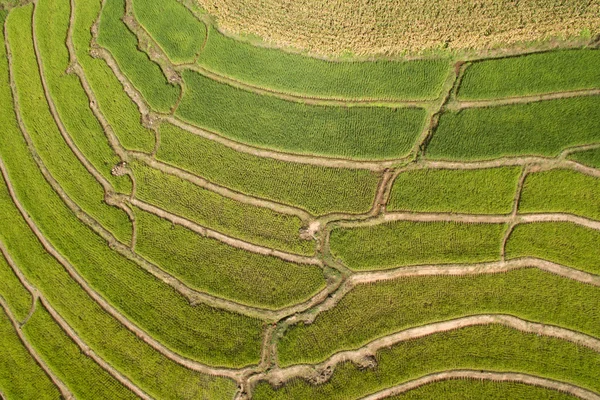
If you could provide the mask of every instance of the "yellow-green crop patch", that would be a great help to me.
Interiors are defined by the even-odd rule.
[[[275,390],[267,383],[260,384],[254,393],[254,399],[292,399],[297,400],[354,399],[432,373],[455,369],[461,369],[518,372],[571,383],[596,391],[600,390],[600,382],[596,379],[600,371],[600,358],[597,352],[585,347],[559,339],[528,333],[523,333],[501,325],[464,327],[458,330],[434,334],[417,339],[401,342],[388,348],[378,351],[376,355],[377,367],[370,369],[361,369],[349,362],[344,363],[337,367],[330,380],[321,384],[313,384],[298,378]]]
[[[460,398],[466,400],[497,400],[510,399],[533,400],[576,400],[576,396],[558,391],[527,384],[512,382],[502,382],[490,380],[466,379],[456,379],[436,382],[421,386],[404,393],[386,398],[386,400],[432,400]]]
[[[574,214],[592,219],[600,220],[600,179],[570,170],[563,170],[557,169],[529,174],[526,178],[519,203],[519,211],[523,213],[558,212]]]
[[[520,168],[491,168],[493,169],[465,170],[426,169],[403,172],[398,175],[394,182],[386,210],[395,211],[434,212],[447,212],[481,214],[508,214],[512,208],[520,172]]]
[[[313,265],[302,265],[284,261],[279,258],[252,253],[212,239],[203,237],[186,228],[171,223],[151,214],[135,209],[138,226],[138,238],[135,250],[140,254],[157,263],[164,270],[179,278],[188,286],[221,297],[254,306],[273,309],[295,304],[307,299],[325,286],[325,282],[321,268]]]
[[[273,96],[259,94],[214,81],[196,72],[187,70],[182,73],[185,85],[184,96],[176,112],[179,117],[199,127],[204,128],[240,142],[286,152],[361,159],[377,159],[400,158],[408,154],[424,125],[426,112],[419,108],[403,108],[352,106],[334,106],[314,105],[280,99]]]
[[[22,285],[18,278],[13,271],[2,254],[0,254],[0,296],[4,299],[13,315],[20,321],[24,321],[28,314],[32,306],[32,296]]]
[[[56,399],[60,397],[60,393],[56,387],[24,346],[17,335],[12,324],[2,308],[0,308],[0,392],[8,398],[51,399]]]
[[[507,314],[531,321],[563,327],[600,338],[600,315],[591,315],[583,310],[593,309],[600,295],[600,288],[575,281],[533,268],[527,268],[504,273],[461,276],[442,276],[406,277],[394,280],[360,285],[354,288],[333,308],[317,316],[314,322],[308,325],[300,324],[292,326],[280,341],[278,357],[282,365],[320,362],[338,351],[355,349],[383,336],[417,326],[478,314]]]
[[[598,257],[598,249],[600,249],[600,232],[570,223],[562,222],[542,222],[516,225],[507,242],[506,258],[536,257],[554,262],[573,268],[599,275],[600,271],[600,257]]]
[[[397,221],[382,223],[377,225],[352,228],[336,228],[331,233],[330,244],[332,253],[351,269],[358,270],[369,270],[386,269],[404,266],[426,264],[475,263],[499,260],[501,243],[506,226],[502,224],[479,224],[444,222],[419,222]]]
[[[238,152],[221,144],[187,132],[169,124],[160,124],[161,144],[157,153],[158,159],[179,167],[205,178],[212,182],[250,195],[297,206],[314,215],[320,215],[335,212],[359,213],[368,211],[372,204],[380,174],[365,170],[358,170],[322,167],[281,161]]]
[[[129,164],[134,172],[136,180],[136,197],[144,201],[192,221],[200,225],[227,235],[261,245],[288,252],[309,255],[314,254],[316,244],[314,240],[307,240],[300,237],[301,229],[306,228],[300,218],[233,200],[198,186],[181,178],[158,171],[139,162]]]

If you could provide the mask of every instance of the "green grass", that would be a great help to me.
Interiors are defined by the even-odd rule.
[[[369,171],[331,168],[285,162],[241,153],[220,144],[189,133],[169,124],[162,124],[160,128],[161,138],[161,145],[157,153],[157,158],[203,177],[214,183],[251,195],[297,206],[315,215],[320,215],[333,212],[361,213],[369,210],[375,195],[380,175]]]
[[[125,0],[106,0],[103,7],[99,26],[98,44],[106,48],[111,52],[122,71],[132,83],[140,92],[151,108],[163,112],[169,112],[176,102],[180,93],[180,88],[169,83],[158,65],[151,61],[148,56],[137,48],[137,39],[121,19],[125,12]]]
[[[186,285],[211,294],[254,306],[275,309],[301,302],[307,299],[325,286],[325,281],[320,267],[311,265],[301,265],[284,261],[278,258],[251,253],[228,245],[211,238],[205,238],[188,229],[174,224],[148,213],[135,209],[138,227],[137,252],[158,264],[162,269],[181,279]]]
[[[547,171],[529,174],[526,178],[519,204],[519,211],[523,213],[556,212],[570,213],[593,219],[600,220],[600,179],[599,179],[570,170],[556,169]]]
[[[7,399],[56,399],[60,398],[60,393],[45,373],[29,353],[20,340],[15,331],[9,319],[2,308],[0,308],[0,390]],[[1,14],[4,10],[0,10],[0,22],[5,18]]]
[[[452,399],[475,400],[503,400],[510,399],[533,400],[574,400],[578,397],[562,392],[516,382],[505,382],[489,381],[470,379],[458,379],[431,383],[409,391],[405,393],[387,398],[387,400],[429,400]]]
[[[129,165],[134,172],[136,179],[136,197],[144,201],[191,220],[201,225],[225,234],[257,244],[293,253],[309,255],[314,254],[316,245],[315,241],[301,239],[299,232],[304,226],[299,217],[279,213],[268,209],[246,204],[236,201],[195,185],[178,177],[160,172],[139,162],[134,162]]]
[[[506,228],[504,224],[471,224],[447,222],[416,222],[398,221],[354,228],[337,228],[332,231],[330,240],[331,252],[350,268],[356,270],[366,270],[385,269],[403,266],[425,264],[473,263],[499,260],[503,234]]]
[[[499,325],[469,327],[429,336],[397,344],[377,353],[378,366],[374,369],[362,370],[350,363],[344,363],[337,368],[328,382],[320,385],[313,385],[299,378],[285,385],[280,390],[275,390],[267,383],[258,384],[253,398],[257,400],[266,399],[272,400],[285,399],[304,400],[334,399],[338,400],[353,399],[432,373],[455,369],[465,369],[520,372],[575,384],[596,392],[600,391],[600,382],[597,378],[600,374],[600,355],[591,349],[558,339],[534,334],[527,334]]]
[[[4,298],[12,314],[15,318],[21,322],[27,317],[32,305],[32,296],[23,286],[11,268],[2,254],[0,254],[0,297]],[[0,14],[0,21],[2,20],[2,16]]]
[[[359,285],[350,292],[333,308],[318,315],[311,325],[297,324],[288,330],[279,344],[279,360],[282,365],[320,362],[338,351],[358,348],[377,338],[416,326],[478,314],[511,314],[527,320],[559,326],[600,338],[600,315],[592,311],[600,298],[600,288],[584,284],[533,268],[528,268],[504,273],[479,275],[407,277],[389,281]]]
[[[598,149],[594,149],[570,154],[567,158],[593,168],[600,168],[600,148],[596,148]]]
[[[89,284],[131,320],[162,343],[185,356],[213,365],[243,366],[258,361],[262,325],[261,321],[200,305],[193,306],[171,287],[155,278],[128,259],[111,250],[105,241],[75,217],[44,179],[27,150],[25,142],[19,132],[11,129],[3,132],[3,140],[0,144],[0,153],[9,172],[16,194],[35,223],[57,250],[65,256]],[[7,122],[15,119],[8,112],[12,113],[12,101],[6,104]],[[18,21],[10,14],[11,30],[16,28],[11,22]]]
[[[230,38],[211,26],[206,46],[200,55],[199,64],[204,68],[250,84],[290,93],[296,93],[308,96],[359,99],[417,100],[422,99],[433,99],[439,96],[446,76],[449,70],[449,62],[445,60],[423,60],[403,62],[386,61],[364,62],[333,62],[254,45]]]
[[[31,318],[23,328],[24,334],[40,356],[62,382],[66,384],[70,390],[77,398],[88,399],[98,398],[107,399],[135,399],[139,398],[114,378],[91,359],[85,355],[77,345],[73,342],[53,319],[46,309],[38,302],[34,313]]]
[[[523,155],[557,156],[565,147],[597,142],[600,140],[600,120],[597,115],[600,104],[600,96],[585,97],[553,100],[534,103],[483,108],[466,109],[459,112],[448,112],[443,114],[438,127],[427,149],[427,155],[432,158],[474,160]]]
[[[363,159],[376,159],[399,158],[407,155],[424,125],[425,110],[417,108],[360,107],[331,106],[311,105],[284,100],[268,95],[261,95],[211,80],[194,71],[184,71],[182,75],[185,83],[186,90],[176,115],[189,122],[237,141],[272,149],[297,153]]]
[[[570,267],[595,274],[600,274],[600,259],[597,254],[600,247],[600,232],[570,223],[564,222],[543,222],[517,225],[508,240],[506,251],[506,258],[537,257]]]
[[[592,49],[579,49],[577,50],[562,50],[475,62],[466,69],[458,94],[460,99],[485,99],[503,97],[511,97],[600,87],[600,69],[596,67],[600,62],[600,51]]]
[[[129,149],[150,152],[154,148],[155,140],[155,133],[143,127],[140,122],[140,114],[137,107],[124,91],[121,84],[108,66],[103,60],[92,58],[89,53],[92,36],[90,30],[100,11],[101,3],[94,0],[75,0],[75,18],[73,26],[73,41],[78,61],[84,70],[86,79],[94,93],[99,108],[104,116],[108,121],[114,133],[123,146]]]
[[[76,145],[88,160],[119,192],[131,193],[131,182],[128,177],[116,177],[111,174],[111,168],[121,160],[117,157],[110,147],[102,127],[89,107],[89,99],[83,89],[77,76],[65,74],[65,70],[69,67],[70,61],[68,50],[65,41],[69,23],[70,11],[69,2],[54,0],[40,0],[35,10],[35,35],[47,85],[61,121]]]
[[[521,168],[491,168],[493,169],[462,170],[427,169],[403,172],[398,175],[394,182],[387,209],[393,211],[446,212],[482,214],[503,214],[511,212]]]
[[[194,60],[200,49],[206,37],[206,28],[204,24],[195,18],[187,8],[175,0],[133,0],[133,8],[136,18],[173,62],[190,62]]]
[[[103,202],[104,196],[103,188],[78,160],[61,135],[48,107],[44,94],[33,47],[31,24],[33,7],[29,6],[12,10],[7,20],[7,32],[12,54],[12,69],[19,99],[20,113],[25,126],[40,157],[49,171],[71,199],[123,242],[129,242],[131,238],[131,224],[127,215],[123,210],[110,206]],[[0,50],[4,56],[4,48]]]

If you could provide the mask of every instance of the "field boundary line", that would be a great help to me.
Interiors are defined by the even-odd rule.
[[[28,341],[23,333],[20,325],[10,311],[3,297],[0,294],[0,306],[11,323],[14,331],[29,354],[48,377],[61,394],[61,396],[68,400],[74,400],[75,396],[71,392],[67,386],[62,382],[46,364]]]
[[[9,254],[1,239],[0,241],[0,251],[25,288],[34,296],[34,302],[40,301],[49,313],[54,321],[58,324],[64,333],[80,348],[81,352],[91,359],[114,378],[135,394],[143,399],[149,400],[153,399],[119,371],[113,367],[91,349],[78,335],[57,311],[52,306],[36,287],[29,283]]]
[[[294,378],[302,378],[313,384],[323,383],[329,380],[338,365],[345,362],[351,362],[363,368],[374,368],[377,364],[376,355],[378,351],[395,345],[399,343],[441,333],[473,326],[480,326],[497,324],[511,328],[521,332],[556,338],[589,348],[594,351],[600,352],[600,340],[586,334],[557,326],[528,321],[515,316],[504,314],[477,314],[418,326],[401,330],[395,333],[378,338],[354,350],[343,350],[335,353],[322,362],[314,364],[296,364],[281,368],[277,367],[267,372],[260,373],[250,376],[248,380],[248,386],[251,390],[260,381],[266,381],[274,386],[280,386]]]
[[[88,285],[87,282],[75,269],[49,242],[44,236],[23,207],[18,199],[10,182],[8,173],[1,158],[0,160],[0,170],[5,180],[11,198],[21,215],[47,252],[55,258],[65,269],[69,274],[90,297],[105,311],[118,321],[125,327],[164,356],[179,364],[192,370],[211,375],[227,377],[232,379],[237,380],[240,370],[208,366],[197,361],[186,358],[169,349],[149,335],[119,312],[105,299]]]
[[[214,239],[235,248],[266,256],[272,256],[288,262],[309,265],[323,266],[323,261],[313,256],[304,256],[286,252],[255,244],[229,236],[209,228],[200,225],[190,220],[167,211],[161,208],[147,203],[136,198],[129,200],[132,205],[161,218],[169,221],[174,224],[182,226],[198,234],[203,237]]]
[[[566,393],[585,400],[600,400],[600,395],[583,388],[579,386],[564,382],[523,373],[505,372],[500,372],[481,370],[451,370],[431,374],[388,388],[362,398],[360,400],[383,400],[395,395],[401,394],[418,388],[425,385],[437,382],[462,379],[469,380],[483,380],[497,382],[512,382],[524,384]]]
[[[560,91],[531,95],[515,96],[489,99],[473,100],[462,100],[458,99],[448,104],[448,110],[459,111],[464,109],[481,108],[487,108],[504,106],[522,104],[528,104],[536,102],[569,98],[580,97],[584,97],[600,95],[600,89],[593,88],[595,89],[584,89]]]
[[[219,195],[245,204],[268,209],[283,214],[296,216],[306,224],[314,218],[310,213],[300,208],[250,195],[213,183],[202,177],[194,174],[176,166],[160,161],[145,153],[133,151],[128,151],[128,154],[133,158],[142,162],[148,166],[163,173],[173,176],[215,193]]]

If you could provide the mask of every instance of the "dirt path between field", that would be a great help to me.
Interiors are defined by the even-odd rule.
[[[458,100],[451,102],[447,105],[448,110],[457,111],[469,108],[480,108],[501,106],[521,104],[551,100],[579,97],[583,97],[600,95],[600,89],[583,89],[579,90],[556,92],[533,95],[518,96],[498,99],[482,100]]]
[[[528,321],[511,315],[495,314],[483,314],[464,317],[425,325],[400,331],[396,333],[375,340],[356,350],[343,351],[336,353],[323,362],[316,364],[300,364],[282,368],[275,368],[269,371],[251,376],[248,381],[247,388],[251,391],[258,381],[266,381],[275,387],[279,387],[294,378],[302,378],[313,384],[323,383],[329,380],[337,366],[342,363],[351,362],[363,368],[373,368],[377,366],[376,356],[377,352],[383,349],[391,347],[399,343],[424,337],[467,327],[497,324],[509,327],[521,332],[557,338],[590,348],[596,352],[600,352],[600,340],[590,336],[563,328]]]
[[[150,400],[152,398],[144,392],[127,378],[98,355],[85,343],[52,306],[42,293],[27,280],[10,256],[2,241],[0,241],[0,251],[21,283],[32,295],[34,299],[34,306],[31,313],[32,314],[38,300],[42,303],[43,307],[48,311],[52,318],[61,328],[66,335],[78,346],[82,353],[86,355],[118,381],[139,397],[146,400]],[[26,323],[24,322],[20,324],[21,327]]]
[[[422,386],[437,382],[452,380],[462,379],[499,382],[510,382],[526,384],[569,394],[576,397],[586,400],[600,400],[600,396],[581,387],[564,382],[521,373],[466,370],[452,370],[432,374],[392,387],[362,398],[361,400],[383,400],[418,388]]]

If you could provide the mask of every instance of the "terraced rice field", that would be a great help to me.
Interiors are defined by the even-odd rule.
[[[0,399],[7,399],[458,399],[600,399],[600,50],[592,43],[540,52],[536,48],[501,58],[449,55],[416,60],[333,61],[261,46],[223,34],[213,19],[192,0],[0,0],[0,336]]]

